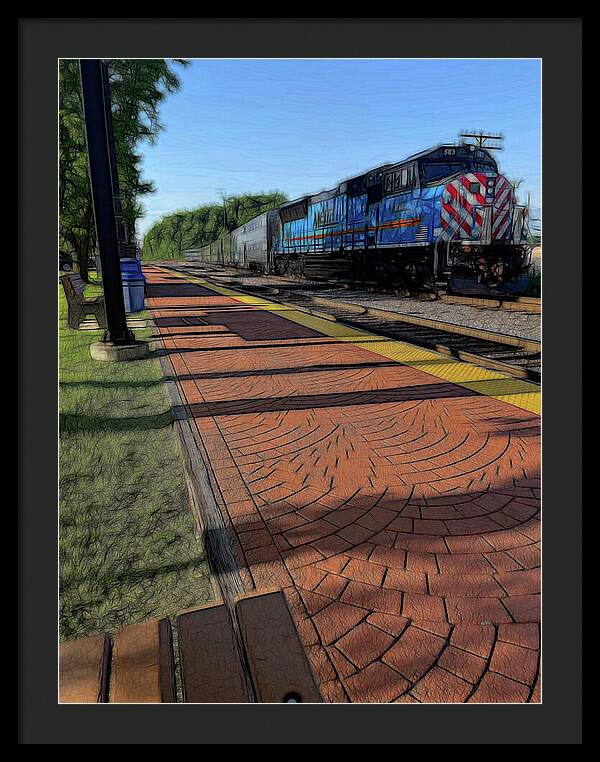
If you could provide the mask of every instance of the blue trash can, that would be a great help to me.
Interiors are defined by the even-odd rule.
[[[124,305],[126,314],[132,312],[131,308],[130,289],[129,287],[130,281],[130,274],[126,272],[121,272],[121,276],[122,284]]]
[[[139,261],[135,258],[120,258],[120,267],[122,272],[141,272],[141,265]]]
[[[129,281],[129,293],[131,312],[137,312],[143,310],[145,307],[145,282],[143,278],[136,278]]]
[[[120,265],[121,273],[128,273],[137,277],[145,280],[142,270],[141,266],[141,262],[137,259],[133,258],[124,258],[120,260]]]
[[[145,279],[137,274],[125,271],[121,273],[123,288],[125,311],[128,313],[137,312],[144,309],[145,305],[145,298],[144,294],[145,288]]]
[[[145,305],[145,288],[146,282],[141,267],[141,262],[136,258],[121,258],[120,263],[121,275],[123,286],[125,309],[126,312],[136,312],[144,309]]]

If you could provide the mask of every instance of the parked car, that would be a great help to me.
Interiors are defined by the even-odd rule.
[[[70,253],[62,251],[59,254],[59,269],[66,272],[69,272],[73,270],[73,259]]]
[[[75,266],[72,254],[68,252],[61,251],[59,254],[59,269],[66,272],[70,272],[74,270],[74,266]],[[88,257],[87,264],[88,270],[96,270],[96,261],[94,257]]]

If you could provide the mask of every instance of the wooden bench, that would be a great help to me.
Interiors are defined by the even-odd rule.
[[[104,298],[100,296],[88,299],[84,298],[84,291],[86,285],[79,275],[75,273],[70,273],[60,277],[66,295],[68,306],[68,326],[73,329],[78,329],[80,324],[87,315],[93,315],[101,328],[107,327],[104,303]]]
[[[184,703],[321,703],[322,699],[283,593],[279,590],[244,594],[237,598],[233,613],[221,600],[181,612],[177,617],[179,663],[176,669],[170,619],[152,619],[120,629],[110,638],[105,634],[62,643],[60,647],[59,682],[61,703],[177,703],[176,685],[178,672]]]

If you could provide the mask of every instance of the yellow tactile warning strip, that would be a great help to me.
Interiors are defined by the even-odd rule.
[[[190,282],[195,282],[218,293],[235,299],[244,304],[279,314],[286,319],[310,328],[339,341],[347,342],[404,365],[415,367],[435,377],[448,381],[522,409],[539,415],[541,411],[541,387],[530,382],[513,378],[503,373],[462,362],[433,351],[401,341],[383,337],[310,314],[280,303],[272,302],[262,297],[253,296],[234,289],[215,284],[202,278],[181,273],[168,269],[169,274]]]

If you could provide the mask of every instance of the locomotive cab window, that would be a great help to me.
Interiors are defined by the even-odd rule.
[[[414,187],[416,178],[416,169],[414,164],[412,164],[388,173],[384,176],[383,185],[383,190],[385,194],[390,194]]]

